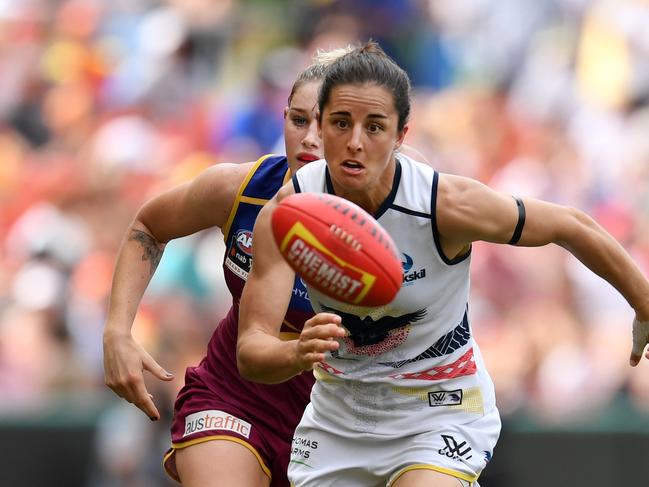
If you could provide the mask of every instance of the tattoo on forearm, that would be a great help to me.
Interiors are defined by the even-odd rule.
[[[132,230],[128,240],[136,241],[140,243],[144,251],[141,259],[150,261],[150,275],[153,275],[162,257],[163,250],[152,236],[139,230]]]

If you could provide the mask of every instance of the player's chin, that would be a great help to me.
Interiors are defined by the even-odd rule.
[[[306,161],[297,160],[294,167],[298,170],[305,166],[310,162]]]
[[[305,166],[319,159],[313,158],[306,159],[298,158],[297,158],[295,163],[297,168],[298,169]]]
[[[341,187],[349,193],[347,194],[356,194],[361,193],[368,188],[367,178],[356,176],[350,177],[343,177],[337,180]]]
[[[368,178],[368,172],[364,167],[356,168],[351,168],[344,166],[339,166],[336,171],[336,180],[343,184],[351,189],[358,189],[365,186],[365,184]]]

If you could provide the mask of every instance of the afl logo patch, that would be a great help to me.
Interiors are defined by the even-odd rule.
[[[236,244],[238,248],[248,256],[252,256],[252,233],[248,230],[240,230],[236,233],[235,240]]]

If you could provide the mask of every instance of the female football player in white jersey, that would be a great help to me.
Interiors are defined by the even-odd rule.
[[[578,210],[528,198],[516,198],[492,190],[472,179],[442,174],[397,152],[406,135],[410,105],[408,76],[374,43],[368,43],[337,60],[327,71],[319,95],[319,126],[326,158],[302,168],[259,214],[253,236],[255,261],[242,297],[237,357],[240,373],[253,381],[277,383],[312,368],[317,380],[308,406],[294,436],[288,477],[295,487],[362,486],[427,486],[444,487],[473,486],[491,456],[501,429],[491,380],[472,335],[468,311],[471,242],[479,241],[532,247],[556,243],[571,252],[586,266],[614,286],[635,310],[631,364],[638,364],[649,336],[649,282],[622,247],[592,219]],[[281,342],[277,337],[291,292],[294,274],[277,249],[271,233],[270,216],[278,201],[290,194],[303,191],[326,192],[346,198],[366,209],[386,228],[412,268],[393,303],[379,308],[363,308],[340,303],[309,287],[310,302],[318,314],[306,322],[299,339]],[[370,328],[381,319],[381,334]]]

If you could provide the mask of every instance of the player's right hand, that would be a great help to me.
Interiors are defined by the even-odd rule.
[[[339,349],[339,342],[335,339],[345,337],[346,331],[342,326],[340,316],[332,313],[319,313],[306,321],[296,345],[296,359],[299,367],[303,370],[311,370],[316,363],[325,361],[325,353]]]
[[[168,372],[155,361],[142,346],[135,341],[129,332],[128,334],[104,335],[104,369],[106,385],[119,396],[132,403],[145,413],[153,421],[160,419],[159,412],[145,386],[143,371],[147,370],[160,380],[168,381],[172,380],[174,376]]]

